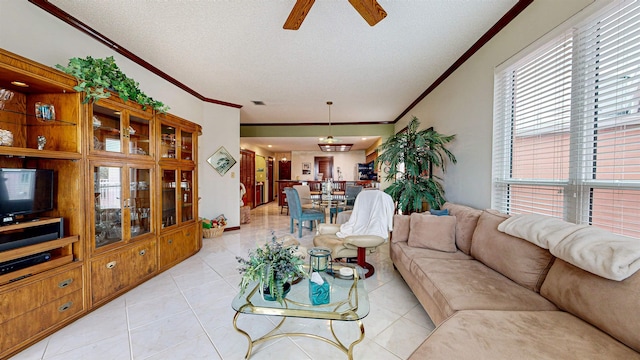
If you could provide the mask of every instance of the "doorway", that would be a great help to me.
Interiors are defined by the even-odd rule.
[[[244,199],[244,203],[251,208],[255,207],[254,197],[255,191],[255,152],[248,150],[241,149],[240,156],[241,154],[240,163],[240,179],[241,183],[245,186],[246,193]]]
[[[268,157],[267,164],[267,180],[268,190],[267,202],[275,201],[274,200],[275,188],[274,165],[274,158],[272,157]]]
[[[279,180],[291,180],[291,161],[281,160],[279,163],[278,181]]]
[[[321,173],[323,174],[321,179],[319,178],[316,180],[333,179],[333,156],[326,156],[324,157],[314,157],[314,167],[316,176]]]

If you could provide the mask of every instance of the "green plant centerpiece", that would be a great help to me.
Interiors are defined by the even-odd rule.
[[[418,130],[420,121],[414,116],[408,125],[406,130],[398,133],[390,137],[378,147],[379,156],[376,161],[377,165],[381,163],[386,173],[384,179],[393,183],[384,190],[395,200],[398,209],[404,213],[417,212],[421,211],[423,201],[427,202],[432,209],[438,209],[445,202],[444,191],[441,178],[433,174],[434,168],[440,168],[444,174],[447,160],[456,163],[456,157],[444,146],[455,139],[455,135],[443,135],[431,129]]]
[[[85,93],[84,103],[110,97],[110,92],[105,89],[111,90],[116,92],[122,100],[127,101],[130,99],[142,105],[143,109],[150,107],[160,112],[166,112],[169,108],[161,102],[153,99],[139,89],[139,83],[128,77],[120,70],[112,56],[102,59],[89,56],[85,58],[70,58],[68,66],[56,65],[56,68],[75,77],[79,83],[74,88],[76,91]]]
[[[240,265],[238,270],[242,277],[240,285],[240,295],[244,294],[248,286],[253,282],[259,282],[261,291],[266,300],[275,300],[282,303],[286,293],[291,286],[290,281],[297,278],[303,278],[308,276],[304,268],[305,262],[300,256],[296,255],[297,245],[291,246],[286,246],[272,234],[271,239],[266,242],[263,246],[249,251],[249,255],[247,259],[235,257]]]

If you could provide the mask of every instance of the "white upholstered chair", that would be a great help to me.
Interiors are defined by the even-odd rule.
[[[301,205],[303,209],[309,208],[313,208],[313,202],[311,198],[310,186],[306,185],[294,185],[293,187],[298,193],[300,200]]]
[[[375,271],[374,266],[366,262],[366,255],[374,251],[388,240],[392,225],[395,206],[391,196],[379,190],[368,190],[360,193],[356,199],[350,218],[346,223],[340,225],[334,224],[320,224],[318,228],[319,234],[314,237],[314,246],[325,247],[331,250],[333,259],[344,258],[357,258],[357,264],[367,271],[364,277],[371,277]]]

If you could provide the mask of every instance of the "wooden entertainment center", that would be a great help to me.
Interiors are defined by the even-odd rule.
[[[203,247],[198,215],[197,142],[201,129],[199,125],[169,114],[160,114],[130,101],[125,103],[115,94],[96,103],[82,104],[83,96],[72,88],[77,84],[75,78],[7,51],[0,49],[0,88],[14,95],[0,107],[0,129],[13,135],[12,144],[4,143],[0,133],[0,168],[49,169],[54,171],[54,209],[38,214],[38,218],[0,227],[0,236],[7,236],[31,227],[62,222],[64,229],[60,238],[0,251],[0,264],[10,264],[26,257],[46,254],[48,260],[13,271],[9,265],[0,275],[0,358],[7,358],[66,325],[199,251]]]

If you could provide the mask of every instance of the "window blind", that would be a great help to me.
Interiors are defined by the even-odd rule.
[[[508,213],[538,213],[560,217],[573,222],[591,224],[619,233],[640,238],[640,133],[640,7],[636,1],[621,1],[614,6],[602,11],[509,67],[496,73],[494,93],[493,207]]]

